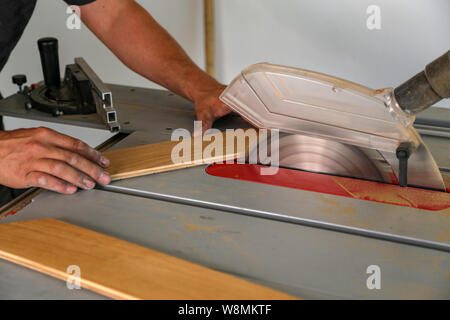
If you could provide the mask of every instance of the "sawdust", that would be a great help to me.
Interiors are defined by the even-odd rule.
[[[213,221],[216,219],[214,217],[206,216],[199,216],[199,218],[205,220],[209,220]]]
[[[344,205],[340,202],[336,200],[330,198],[326,196],[320,195],[319,196],[320,200],[330,205],[322,209],[321,211],[325,213],[337,214],[341,214],[343,213],[348,215],[352,215],[356,212],[356,208],[352,205]]]
[[[222,237],[224,241],[230,243],[235,249],[235,250],[243,256],[250,260],[254,260],[255,258],[256,257],[249,252],[245,250],[240,246],[238,242],[234,240],[231,236],[227,235],[223,235]]]
[[[357,198],[358,197],[349,190],[341,183],[335,178],[333,176],[332,180],[348,193],[350,195],[353,197]]]
[[[447,190],[450,190],[450,174],[443,174],[443,178],[445,186]]]
[[[360,199],[395,204],[416,208],[420,208],[426,205],[431,210],[442,210],[450,207],[450,195],[443,192],[438,192],[412,188],[401,188],[397,186],[393,186],[380,183],[362,183],[358,180],[335,177],[334,179],[343,189],[354,197]]]
[[[198,224],[184,217],[180,217],[184,225],[184,230],[187,231],[202,232],[200,231],[211,233],[213,233],[224,228],[224,226],[220,225],[211,226],[202,224]],[[213,217],[201,216],[199,218],[203,220],[207,220],[211,221],[215,219]]]
[[[218,226],[214,226],[198,225],[191,222],[184,218],[181,218],[185,224],[185,230],[188,231],[200,232],[215,233],[220,233],[223,241],[228,243],[232,245],[236,251],[242,256],[246,257],[248,259],[253,260],[256,258],[252,254],[242,248],[240,245],[232,236],[241,233],[238,231],[230,231],[224,230],[224,226],[220,225]],[[201,218],[212,218],[203,216]],[[205,219],[210,221],[211,219]]]
[[[445,232],[440,234],[436,237],[436,241],[443,242],[447,240],[450,240],[450,230],[449,230]]]
[[[217,231],[215,230],[219,227],[209,226],[200,225],[190,224],[186,224],[185,229],[187,231],[203,231],[213,233]]]

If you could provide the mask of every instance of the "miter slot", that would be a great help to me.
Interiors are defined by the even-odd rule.
[[[221,203],[211,202],[187,197],[142,190],[114,185],[107,185],[105,186],[97,185],[96,189],[137,197],[157,200],[208,209],[248,216],[288,223],[301,225],[314,228],[350,234],[365,237],[427,248],[446,252],[450,252],[450,244],[390,233],[372,230],[311,219],[282,214],[275,212],[237,206]]]

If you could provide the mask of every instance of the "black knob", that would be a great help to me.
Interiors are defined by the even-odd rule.
[[[61,80],[60,77],[59,59],[58,52],[58,40],[55,38],[42,38],[38,40],[38,45],[40,53],[41,61],[43,72],[45,85],[49,88],[59,88]]]
[[[17,85],[19,86],[19,90],[22,91],[22,87],[27,81],[27,77],[25,75],[21,74],[19,75],[14,75],[12,78],[12,82]]]

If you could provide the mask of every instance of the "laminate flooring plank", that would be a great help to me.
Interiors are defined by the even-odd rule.
[[[197,138],[185,138],[182,146],[179,141],[170,141],[147,145],[104,152],[103,154],[110,160],[111,164],[107,171],[110,174],[112,181],[185,168],[189,167],[236,159],[244,157],[249,147],[254,145],[257,141],[258,136],[255,130],[246,137],[248,138],[240,139],[229,136],[228,141],[226,133],[221,133],[207,136],[207,139],[201,137]],[[231,141],[233,143],[227,148],[226,143]],[[247,130],[243,130],[245,133],[250,132]],[[176,155],[174,159],[172,153]]]
[[[66,281],[70,275],[66,273],[68,267],[74,265],[80,268],[80,283],[82,287],[115,299],[264,299],[294,299],[291,296],[241,279],[236,277],[201,266],[160,252],[54,219],[41,219],[0,225],[0,258],[16,263]]]

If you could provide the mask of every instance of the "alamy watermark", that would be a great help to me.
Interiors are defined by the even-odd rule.
[[[217,163],[241,163],[260,164],[260,175],[275,175],[279,169],[279,134],[278,130],[270,130],[263,129],[257,130],[252,128],[246,129],[227,129],[223,135],[219,129],[209,129],[202,135],[195,134],[192,138],[192,134],[188,129],[180,128],[173,131],[171,137],[171,141],[180,141],[173,148],[171,154],[171,159],[174,164],[180,164],[192,162],[196,164],[204,164],[212,162]],[[194,133],[201,131],[202,125],[202,121],[194,121]]]
[[[366,272],[366,273],[371,275],[366,279],[366,285],[369,290],[373,290],[375,289],[380,290],[381,288],[381,268],[377,265],[371,265],[367,267]]]
[[[66,273],[69,275],[66,281],[66,285],[69,290],[80,290],[81,288],[81,270],[79,266],[77,265],[71,265],[67,267]]]
[[[82,25],[81,20],[81,11],[79,6],[71,5],[73,6],[68,6],[65,13],[69,15],[66,20],[66,27],[70,30],[80,30]]]
[[[366,12],[369,16],[367,18],[366,23],[366,27],[370,30],[381,30],[381,8],[377,5],[371,5],[367,7]]]

